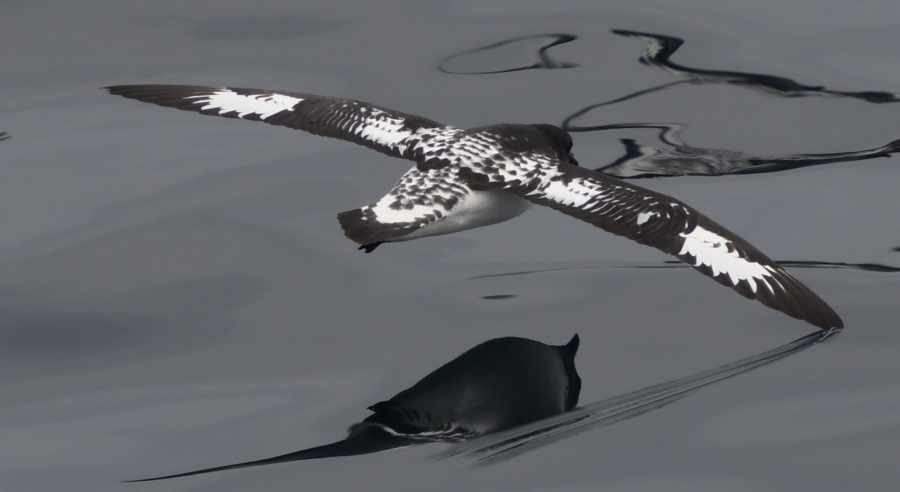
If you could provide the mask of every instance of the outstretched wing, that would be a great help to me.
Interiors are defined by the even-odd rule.
[[[178,85],[123,85],[106,87],[108,93],[145,102],[203,114],[256,121],[302,130],[317,135],[341,139],[365,146],[391,156],[416,160],[417,155],[421,156],[422,149],[411,149],[410,142],[418,144],[440,133],[428,130],[453,129],[428,119],[355,100],[336,98],[296,92],[236,88]]]
[[[448,167],[423,170],[413,167],[402,176],[399,181],[390,192],[374,204],[338,214],[338,219],[347,237],[365,248],[370,251],[378,244],[385,241],[394,241],[419,237],[414,233],[424,227],[439,221],[464,204],[472,192],[465,184],[460,182],[456,170]]]
[[[268,465],[296,461],[361,455],[375,453],[387,450],[406,447],[422,443],[427,441],[418,440],[399,437],[378,427],[372,426],[355,433],[346,439],[330,444],[311,448],[265,459],[246,462],[145,479],[129,480],[125,482],[141,482],[162,480],[236,469]]]
[[[536,204],[550,207],[594,225],[606,231],[661,250],[692,266],[697,270],[748,298],[757,300],[767,306],[826,330],[843,328],[843,322],[830,306],[793,276],[746,241],[685,204],[671,197],[568,163],[561,163],[554,157],[536,153],[512,157],[501,162],[461,162],[461,176],[469,181],[514,193]]]

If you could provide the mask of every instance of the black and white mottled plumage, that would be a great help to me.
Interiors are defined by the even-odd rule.
[[[578,403],[582,383],[573,362],[580,343],[577,333],[566,345],[553,346],[525,338],[509,337],[490,340],[471,349],[427,375],[411,387],[386,400],[369,407],[373,414],[351,427],[349,436],[344,440],[271,458],[137,481],[160,480],[234,469],[294,461],[366,454],[431,442],[458,442],[527,424],[572,410]]]
[[[443,125],[431,120],[358,101],[293,92],[217,87],[165,85],[127,85],[106,88],[110,93],[155,104],[212,115],[253,120],[353,142],[392,156],[416,162],[385,197],[373,204],[337,215],[346,235],[369,252],[379,244],[450,233],[505,221],[523,213],[532,203],[547,206],[611,232],[672,255],[742,295],[826,330],[844,327],[841,319],[822,299],[746,241],[676,199],[578,166],[571,154],[572,140],[566,131],[551,125],[500,124],[466,129]]]

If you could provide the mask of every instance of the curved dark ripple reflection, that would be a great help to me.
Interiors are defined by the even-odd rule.
[[[539,34],[513,38],[489,45],[449,56],[441,61],[438,68],[442,72],[450,74],[490,74],[512,72],[533,69],[560,69],[578,67],[576,63],[560,62],[552,59],[548,54],[548,50],[555,46],[574,41],[578,36],[566,34]],[[508,64],[510,59],[521,58],[523,53],[528,53],[528,58],[536,58],[533,63],[517,64],[511,67],[499,69],[495,67]],[[529,53],[537,47],[536,54]]]
[[[0,132],[0,141],[2,141],[10,138],[12,136],[5,132]]]
[[[430,442],[457,442],[519,426],[568,411],[577,406],[581,385],[574,363],[580,340],[576,335],[564,346],[552,346],[524,338],[510,337],[490,340],[471,349],[428,375],[413,386],[390,399],[369,407],[373,414],[350,428],[350,435],[341,441],[266,459],[135,481],[150,481],[293,461],[365,454]]]
[[[506,431],[478,438],[455,446],[446,452],[435,456],[439,460],[454,456],[474,458],[477,465],[484,465],[506,460],[543,446],[601,427],[613,424],[660,408],[687,396],[704,387],[792,355],[835,336],[839,331],[814,333],[769,351],[686,377],[587,405],[554,417]]]
[[[774,172],[832,163],[864,160],[889,156],[900,151],[900,139],[878,148],[826,154],[801,154],[778,156],[753,156],[730,150],[692,147],[681,140],[680,133],[686,126],[682,124],[642,123],[615,124],[592,126],[578,126],[573,122],[594,110],[684,84],[728,84],[749,88],[770,95],[781,97],[825,96],[860,99],[872,103],[900,102],[900,95],[881,91],[846,92],[826,89],[822,86],[807,86],[783,77],[764,74],[699,69],[676,64],[669,59],[685,41],[676,37],[622,30],[612,30],[617,35],[639,38],[645,42],[648,51],[640,59],[641,63],[661,68],[683,79],[642,90],[611,100],[587,106],[565,118],[561,126],[569,132],[581,132],[626,129],[658,129],[661,146],[644,145],[633,139],[619,139],[625,148],[625,155],[610,164],[596,169],[606,174],[623,179],[690,175],[705,176]]]
[[[681,38],[670,36],[626,30],[612,30],[614,34],[641,39],[646,45],[646,54],[640,58],[640,63],[657,67],[684,78],[693,83],[723,83],[745,87],[771,95],[783,97],[799,97],[814,96],[855,98],[872,103],[888,103],[900,101],[900,95],[881,91],[870,91],[854,92],[829,90],[822,86],[807,86],[790,79],[773,75],[704,69],[689,67],[672,62],[670,58],[684,42]]]
[[[594,131],[620,129],[659,129],[658,139],[664,145],[658,147],[642,144],[633,139],[619,139],[625,148],[625,154],[614,162],[595,170],[623,179],[681,176],[713,176],[729,174],[746,174],[774,172],[832,163],[858,161],[890,156],[900,151],[900,140],[896,140],[878,148],[847,152],[820,154],[799,154],[779,156],[752,156],[736,151],[721,149],[709,149],[693,147],[681,141],[680,134],[686,125],[676,124],[615,124],[590,127],[569,128],[569,131]]]

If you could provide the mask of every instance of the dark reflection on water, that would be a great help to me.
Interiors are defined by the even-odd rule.
[[[586,270],[607,268],[603,266],[590,266],[588,267],[555,268],[553,269],[541,269],[520,271],[491,274],[486,274],[469,277],[469,280],[510,276],[515,276],[545,273],[549,273],[571,271]]]
[[[437,456],[436,459],[458,456],[474,458],[479,465],[494,463],[512,458],[540,447],[601,427],[613,424],[660,408],[687,396],[701,388],[792,355],[835,336],[839,331],[814,333],[774,349],[709,370],[679,379],[587,405],[554,417],[506,431],[478,438],[455,446],[448,451]]]
[[[670,36],[624,30],[612,30],[615,34],[628,37],[635,37],[644,41],[647,48],[645,55],[640,58],[640,63],[664,69],[669,72],[685,78],[688,83],[723,83],[745,87],[768,94],[783,97],[794,97],[817,96],[854,98],[873,103],[887,103],[900,101],[898,94],[879,91],[850,92],[830,90],[820,86],[807,86],[784,77],[762,74],[700,69],[673,63],[670,58],[684,42],[682,39]]]
[[[489,300],[502,300],[516,298],[517,296],[518,295],[505,294],[502,294],[498,295],[492,295],[482,296],[482,299]]]
[[[900,268],[876,263],[857,263],[831,262],[807,260],[784,260],[775,262],[783,267],[802,268],[854,269],[878,273],[900,273]],[[611,268],[607,266],[584,266],[582,267],[574,267],[530,270],[479,275],[467,278],[472,280],[510,276],[576,271]],[[670,268],[684,268],[690,266],[678,261],[665,260],[661,265],[635,265],[615,268],[657,269]],[[898,246],[894,251],[900,251]]]
[[[512,337],[490,340],[466,352],[392,398],[369,407],[374,413],[361,422],[350,427],[350,435],[344,440],[266,459],[135,481],[151,481],[302,460],[361,455],[432,442],[459,443],[446,452],[437,455],[436,459],[458,456],[475,458],[477,464],[487,464],[509,459],[526,452],[596,428],[613,424],[663,407],[689,395],[701,388],[792,355],[835,336],[840,330],[814,333],[774,349],[689,376],[576,408],[582,383],[573,363],[580,342],[576,334],[566,346],[552,346],[522,338]]]
[[[631,138],[620,139],[625,148],[625,155],[610,164],[596,169],[606,174],[621,178],[661,177],[665,176],[742,174],[774,172],[825,164],[888,157],[900,149],[900,139],[877,148],[825,154],[802,154],[778,156],[754,156],[731,150],[693,147],[682,142],[679,134],[687,126],[682,124],[634,123],[591,126],[577,126],[574,121],[595,110],[683,84],[726,84],[749,88],[770,95],[782,97],[797,97],[816,96],[852,98],[874,103],[900,102],[897,94],[880,91],[853,92],[832,90],[819,86],[804,85],[790,79],[773,75],[693,68],[671,62],[670,57],[685,43],[682,39],[664,35],[623,30],[612,30],[616,35],[639,38],[646,43],[647,51],[639,60],[646,65],[661,68],[683,79],[639,91],[611,100],[587,106],[565,118],[561,126],[569,132],[580,132],[627,129],[658,129],[661,146],[644,145]],[[447,57],[438,66],[442,72],[456,74],[492,74],[542,68],[572,68],[578,64],[554,61],[548,54],[549,48],[578,39],[572,34],[538,34],[510,39]]]
[[[804,154],[777,156],[754,156],[731,150],[693,147],[684,143],[679,136],[686,124],[630,123],[588,126],[578,126],[574,122],[595,110],[684,84],[728,84],[753,89],[768,95],[783,97],[825,96],[858,99],[873,103],[900,102],[897,94],[878,91],[852,92],[829,90],[821,86],[806,86],[789,79],[772,75],[699,69],[676,64],[669,59],[683,43],[681,39],[669,36],[614,29],[615,34],[643,39],[647,46],[647,53],[640,58],[641,63],[661,68],[683,79],[642,90],[607,101],[587,106],[565,118],[561,127],[570,132],[581,132],[628,129],[658,129],[661,146],[644,145],[631,138],[619,139],[625,148],[625,154],[612,163],[596,169],[606,174],[621,178],[661,177],[665,176],[743,174],[773,172],[832,163],[863,160],[888,156],[900,150],[900,139],[877,148],[825,154]]]
[[[625,154],[614,162],[595,170],[623,179],[690,175],[701,176],[711,176],[729,174],[746,174],[774,172],[832,163],[866,160],[881,157],[889,157],[900,150],[900,140],[895,140],[882,147],[857,151],[825,154],[804,154],[760,157],[752,156],[736,151],[721,149],[707,149],[689,146],[681,141],[680,134],[686,125],[674,124],[614,124],[581,128],[568,131],[592,131],[622,129],[659,129],[658,139],[664,146],[657,147],[642,144],[633,139],[619,139],[625,148]]]
[[[513,38],[489,45],[449,56],[440,62],[439,71],[450,74],[490,74],[510,72],[533,69],[554,69],[573,68],[579,66],[574,63],[556,61],[549,56],[548,50],[555,46],[574,41],[578,37],[568,34],[539,34]]]
[[[512,337],[494,339],[476,346],[428,375],[410,388],[399,393],[392,398],[369,407],[373,414],[350,428],[350,435],[344,440],[271,458],[137,481],[156,480],[293,461],[365,454],[430,442],[457,442],[519,426],[571,410],[578,402],[581,384],[574,362],[580,339],[575,335],[567,345],[552,346],[524,338]]]
[[[12,136],[5,132],[0,132],[0,141],[2,141],[10,138]]]

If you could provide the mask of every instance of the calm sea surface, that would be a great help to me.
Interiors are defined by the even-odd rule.
[[[583,108],[676,81],[695,79],[587,111],[572,123],[582,127],[634,123],[635,127],[573,133],[580,165],[597,169],[615,163],[631,149],[675,153],[684,159],[739,154],[743,159],[838,153],[887,154],[883,147],[900,138],[900,105],[859,94],[900,92],[900,4],[893,2],[779,2],[637,1],[416,3],[259,1],[242,5],[211,2],[0,2],[0,131],[12,136],[0,142],[0,491],[591,490],[635,491],[890,490],[900,487],[900,272],[900,160],[885,156],[759,174],[650,178],[638,184],[680,198],[745,238],[791,270],[839,312],[847,327],[838,339],[700,391],[654,411],[536,449],[493,466],[473,467],[469,458],[432,459],[450,446],[437,444],[359,457],[300,462],[142,484],[119,482],[263,458],[337,440],[378,401],[384,400],[479,342],[510,334],[562,345],[578,332],[583,404],[702,371],[785,344],[814,328],[736,295],[654,251],[544,208],[489,228],[381,247],[367,256],[343,236],[335,215],[381,198],[411,164],[353,145],[268,125],[205,117],[112,97],[99,87],[141,83],[221,85],[300,91],[359,99],[462,127],[504,122],[559,124]],[[640,62],[646,43],[615,28],[683,39],[670,61],[692,73]],[[720,72],[781,76],[807,88],[792,93],[743,82]],[[660,127],[680,129],[680,148],[659,139]],[[559,36],[573,40],[537,52]]]

